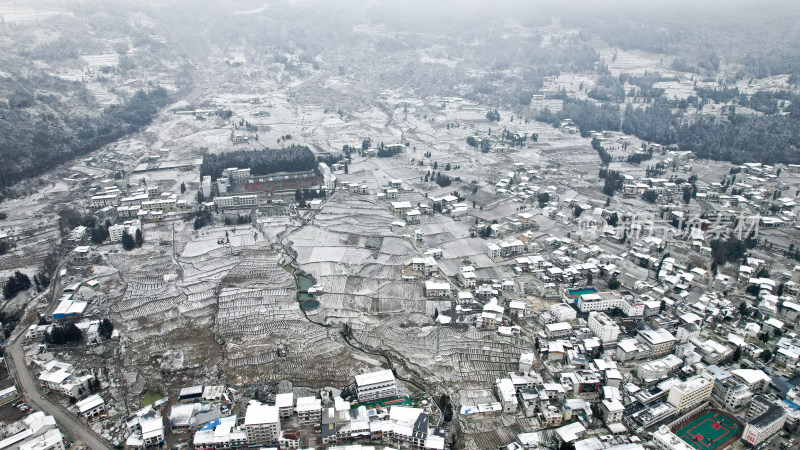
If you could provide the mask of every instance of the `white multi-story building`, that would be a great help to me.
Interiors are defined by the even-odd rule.
[[[638,341],[648,344],[652,350],[651,356],[655,357],[671,353],[675,346],[676,340],[674,336],[670,332],[663,328],[653,330],[651,329],[639,330],[637,337]]]
[[[119,194],[115,193],[103,193],[105,194],[96,195],[91,198],[93,208],[103,208],[109,206],[119,206]]]
[[[275,404],[279,409],[279,414],[281,418],[289,418],[293,415],[294,411],[294,394],[290,392],[288,393],[277,394],[275,400]]]
[[[589,293],[578,296],[578,308],[581,312],[604,311],[619,307],[621,306],[621,298],[615,297],[606,297],[602,296],[598,293]]]
[[[10,427],[9,430],[17,428],[17,432],[0,441],[0,448],[7,449],[46,450],[64,450],[64,446],[62,442],[62,435],[58,429],[54,417],[39,411],[29,415],[14,425],[21,425],[21,427]]]
[[[203,196],[207,199],[211,197],[212,191],[212,183],[211,176],[202,176],[201,185],[201,191]]]
[[[476,288],[477,277],[474,271],[474,267],[470,266],[465,266],[460,269],[458,276],[459,282],[466,288]]]
[[[221,208],[248,207],[257,206],[257,195],[253,194],[248,195],[232,196],[222,196],[214,198],[214,203],[216,207]]]
[[[653,438],[652,442],[658,450],[695,450],[694,447],[684,441],[671,431],[668,426],[662,424],[657,431],[652,434]]]
[[[72,365],[68,363],[61,362],[56,360],[51,360],[44,364],[41,372],[39,376],[39,381],[46,387],[69,397],[79,399],[89,393],[89,386],[94,377],[90,375],[80,375],[76,374]]]
[[[701,329],[697,324],[693,323],[686,323],[677,328],[675,336],[678,342],[682,343],[686,343],[691,339],[698,337],[700,333]]]
[[[235,168],[227,168],[223,170],[221,175],[225,178],[234,183],[241,183],[245,182],[249,179],[251,172],[250,168],[245,168],[241,169]]]
[[[637,367],[637,376],[641,379],[647,381],[655,381],[661,379],[674,372],[684,365],[684,361],[680,358],[672,354],[669,354],[660,359],[641,363]]]
[[[425,283],[425,295],[429,298],[433,298],[450,297],[452,293],[450,284],[444,281],[427,280]]]
[[[297,414],[300,424],[316,424],[320,422],[322,409],[321,400],[312,396],[307,397],[298,397],[295,407],[295,413]]]
[[[578,308],[581,312],[604,311],[615,309],[621,310],[623,314],[629,317],[641,317],[644,313],[645,304],[631,295],[624,297],[626,298],[619,297],[612,293],[605,292],[603,293],[590,293],[579,296],[577,302]]]
[[[280,431],[280,425],[279,410],[277,406],[272,406],[253,401],[251,401],[246,411],[244,425],[246,435],[248,444],[253,445],[265,445],[278,442]]]
[[[512,381],[510,378],[504,378],[496,381],[495,385],[495,389],[501,404],[505,413],[514,413],[517,409],[517,401],[516,390]]]
[[[551,306],[550,312],[553,316],[557,322],[570,322],[576,319],[577,313],[574,308],[568,305],[562,303],[558,303]]]
[[[572,325],[566,322],[557,322],[559,323],[547,324],[545,327],[545,333],[549,339],[555,339],[567,337],[573,334],[573,330]]]
[[[624,412],[624,406],[619,400],[611,398],[613,399],[605,399],[601,401],[603,419],[606,424],[618,422],[622,420]]]
[[[591,312],[589,315],[588,325],[590,329],[603,343],[612,342],[616,342],[617,339],[620,332],[619,326],[609,317],[604,312]]]
[[[738,382],[732,378],[729,377],[723,380],[715,382],[712,393],[712,397],[720,403],[729,411],[734,412],[747,405],[751,402],[754,394],[747,385]]]
[[[131,448],[144,448],[153,446],[157,446],[164,442],[165,438],[163,422],[163,417],[156,414],[149,406],[137,412],[127,422],[128,429],[131,433],[126,440],[126,447]]]
[[[126,232],[132,236],[132,238],[135,234],[136,230],[141,230],[141,220],[135,219],[130,221],[126,221],[122,224],[115,224],[108,228],[110,242],[118,242],[122,240],[122,235]]]
[[[193,443],[196,448],[240,448],[247,444],[247,436],[245,431],[236,426],[236,415],[222,418],[217,421],[217,425],[213,428],[205,428],[196,432],[193,438]]]
[[[358,375],[355,378],[358,398],[360,402],[371,401],[377,399],[393,397],[397,395],[397,388],[395,376],[391,370],[380,371]]]
[[[746,417],[746,425],[741,439],[753,445],[756,445],[764,441],[779,431],[783,426],[786,420],[787,414],[785,409],[773,403],[763,396],[758,395],[753,398]]]
[[[679,414],[701,403],[710,399],[714,384],[714,380],[711,376],[699,375],[671,386],[667,399],[669,403],[676,407]]]

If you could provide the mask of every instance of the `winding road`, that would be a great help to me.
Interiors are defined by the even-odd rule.
[[[54,417],[61,431],[66,434],[72,434],[85,445],[92,449],[101,450],[117,448],[96,433],[79,417],[73,412],[68,411],[62,406],[49,400],[42,392],[38,382],[33,377],[26,364],[24,351],[22,347],[28,328],[37,320],[37,315],[28,313],[16,328],[16,333],[11,342],[6,344],[5,349],[6,360],[10,372],[16,381],[17,388],[23,400],[29,405]],[[49,292],[51,298],[55,298],[54,293],[60,291],[60,278],[56,276]],[[48,307],[46,313],[50,314],[55,308],[57,301],[53,301]],[[39,300],[35,298],[34,302]]]
[[[26,403],[35,407],[54,417],[61,430],[66,433],[72,433],[86,445],[90,448],[99,450],[113,448],[115,447],[99,436],[74,413],[68,411],[60,405],[52,402],[40,392],[39,385],[33,378],[27,368],[22,344],[25,334],[21,333],[6,350],[7,359],[10,370],[16,375],[17,387]]]

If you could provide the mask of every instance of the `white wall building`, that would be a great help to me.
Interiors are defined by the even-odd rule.
[[[679,414],[701,403],[710,399],[714,384],[714,378],[707,376],[700,375],[687,379],[686,381],[675,384],[670,388],[667,400],[669,403],[676,407]]]
[[[787,414],[785,409],[771,402],[766,398],[760,395],[753,398],[751,405],[746,417],[746,425],[741,439],[753,445],[756,445],[764,441],[779,431],[783,426],[786,420]]]
[[[591,312],[589,315],[588,325],[590,329],[603,343],[612,342],[616,342],[620,331],[619,326],[612,319],[602,312]]]
[[[278,441],[280,432],[280,425],[279,410],[277,406],[272,406],[259,403],[260,402],[251,401],[246,411],[244,425],[248,444],[253,445],[266,445],[270,443],[274,443]]]
[[[503,413],[514,413],[517,409],[517,403],[516,390],[511,379],[509,378],[504,378],[496,381],[495,385],[495,389],[503,409]]]
[[[358,375],[355,378],[358,398],[360,402],[371,401],[377,399],[393,397],[397,395],[397,388],[395,376],[391,370],[380,371]]]

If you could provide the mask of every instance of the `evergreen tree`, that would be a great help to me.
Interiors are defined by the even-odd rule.
[[[45,335],[45,340],[50,343],[55,345],[59,345],[78,342],[84,337],[81,331],[73,322],[69,324],[54,326],[50,333]]]
[[[108,318],[104,318],[99,325],[98,330],[98,334],[102,337],[107,339],[111,337],[114,329],[112,322]]]
[[[143,242],[143,238],[141,230],[137,228],[135,234],[135,239],[134,237],[135,245],[138,249],[142,246]]]
[[[10,276],[3,288],[3,294],[6,299],[12,298],[20,292],[23,292],[31,287],[31,282],[29,277],[25,274],[19,271],[17,271],[11,276]]]
[[[136,246],[136,242],[133,236],[132,236],[125,230],[122,235],[122,244],[123,248],[127,251],[133,250]]]
[[[182,182],[180,186],[180,190],[181,194],[185,193],[186,191],[186,187],[184,182]]]
[[[97,226],[90,229],[90,233],[91,237],[90,238],[92,243],[99,245],[103,243],[108,236],[108,232],[106,228],[102,226]]]

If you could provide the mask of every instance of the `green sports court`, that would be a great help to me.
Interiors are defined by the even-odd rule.
[[[699,450],[715,450],[723,448],[734,441],[740,434],[741,428],[738,422],[731,416],[720,411],[707,411],[680,428],[674,433],[690,445]]]
[[[372,409],[378,407],[384,408],[394,406],[410,406],[411,402],[407,396],[401,396],[390,398],[377,400],[371,402],[361,403],[351,407],[352,410],[360,406],[364,406],[368,409]]]

